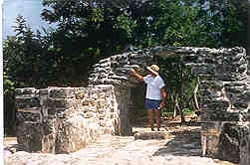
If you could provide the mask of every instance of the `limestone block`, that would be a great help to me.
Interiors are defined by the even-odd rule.
[[[240,140],[241,128],[237,125],[235,124],[225,123],[222,128],[222,131],[220,135],[220,139],[218,147],[218,157],[223,159],[237,163],[240,161]]]
[[[49,91],[49,97],[54,98],[73,98],[75,96],[74,92],[75,92],[74,88],[50,88]]]
[[[219,138],[220,134],[220,130],[222,123],[218,122],[209,122],[209,121],[201,124],[202,128],[201,133],[201,137],[205,137],[205,142],[202,143],[206,146],[203,146],[205,150],[205,154],[208,156],[215,156],[218,152]]]
[[[247,115],[247,121],[250,121],[250,110],[248,110]]]
[[[130,122],[128,116],[124,115],[120,115],[120,125],[121,135],[131,135],[132,133],[132,128],[130,126]]]
[[[23,149],[29,152],[34,152],[41,151],[42,149],[43,130],[43,126],[41,123],[37,122],[33,122],[25,121],[26,122],[19,123],[17,127],[17,142],[23,146]]]
[[[233,107],[240,110],[243,109],[247,109],[248,108],[249,100],[239,99],[242,97],[238,95],[238,97],[236,94],[236,97],[230,98],[231,102]]]
[[[128,76],[119,76],[113,75],[115,76],[110,76],[107,78],[112,79],[124,80],[128,80]]]
[[[56,148],[55,150],[56,146],[56,142],[55,144],[56,137],[54,132],[54,134],[52,133],[53,134],[44,135],[42,141],[42,148],[41,152],[46,153],[50,153],[55,154]]]
[[[134,134],[134,139],[137,140],[139,139],[143,140],[158,139],[162,140],[165,139],[169,138],[170,135],[166,132],[155,131],[153,132],[139,132]]]
[[[202,116],[202,120],[207,121],[240,121],[241,117],[241,114],[238,112],[223,112],[217,111],[213,111],[208,114],[205,113],[205,115],[203,112]]]
[[[85,92],[87,91],[83,90],[80,90],[76,91],[75,95],[76,99],[84,99],[86,97],[86,93]]]
[[[90,118],[95,116],[93,113],[89,112],[88,112],[84,114],[84,118]]]
[[[48,101],[48,107],[55,108],[69,108],[73,106],[74,102],[74,100],[72,99],[55,99],[49,98]]]
[[[225,84],[225,89],[226,95],[230,100],[235,101],[233,100],[238,101],[250,101],[250,98],[248,98],[247,93],[249,91],[248,86],[245,81],[241,81],[237,82],[228,84]]]
[[[62,113],[66,111],[68,109],[66,108],[58,108],[54,107],[50,108],[49,106],[48,111],[48,115],[56,115],[58,113]]]
[[[34,88],[32,87],[29,87],[25,88],[16,88],[15,93],[17,95],[25,95],[23,96],[35,94],[37,93],[37,90]]]
[[[40,106],[40,101],[38,97],[27,97],[29,98],[25,97],[16,97],[16,101],[15,104],[16,102],[16,107],[22,109],[28,109],[34,107],[40,107],[41,105]]]
[[[239,96],[239,99],[243,100],[247,102],[250,101],[250,90],[248,89],[247,89],[241,93],[243,94]]]
[[[66,121],[62,122],[62,126],[58,131],[56,141],[56,153],[69,153],[75,151],[76,151],[82,148],[91,141],[98,137],[98,130],[99,128],[96,124],[96,127],[88,127],[86,120],[82,117],[80,116],[76,116],[73,118],[71,118]]]
[[[246,126],[248,125],[242,125],[240,131],[241,129],[240,145],[240,165],[246,165],[250,164],[250,125]]]
[[[40,112],[39,111],[35,113],[26,111],[18,111],[16,115],[17,117],[17,121],[20,122],[28,121],[35,122],[40,122],[42,121],[42,117]]]
[[[191,65],[187,64],[187,66],[192,66],[192,74],[197,75],[201,75],[199,74],[204,75],[210,75],[208,74],[213,75],[215,74],[215,65],[211,64],[199,64]]]
[[[47,96],[49,91],[48,88],[43,88],[45,89],[39,89],[39,95],[41,96],[42,95],[46,95]]]
[[[198,58],[197,54],[192,54],[194,53],[190,54],[189,54],[183,57],[183,61],[185,62],[185,65],[190,64],[188,63],[194,64],[195,64],[195,63],[198,59]]]
[[[218,98],[212,99],[212,96],[210,99],[204,100],[204,102],[200,105],[202,105],[202,109],[203,108],[209,112],[210,110],[213,111],[217,110],[222,111],[227,111],[227,110],[230,105],[228,101],[226,100],[225,100]]]

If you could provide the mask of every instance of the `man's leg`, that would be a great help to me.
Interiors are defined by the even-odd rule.
[[[148,123],[152,131],[154,128],[153,115],[153,110],[151,109],[149,110],[147,110],[148,116]]]
[[[160,110],[155,110],[155,118],[157,125],[157,130],[159,131],[161,126],[160,119]]]

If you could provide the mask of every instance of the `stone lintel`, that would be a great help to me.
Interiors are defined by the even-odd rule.
[[[20,107],[17,111],[20,112],[24,112],[37,113],[41,113],[41,107],[32,107],[30,108],[26,108],[28,109],[24,108],[21,109]]]

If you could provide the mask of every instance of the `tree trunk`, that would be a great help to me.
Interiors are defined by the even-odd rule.
[[[199,78],[197,78],[196,84],[194,89],[193,98],[196,111],[199,111],[200,110],[197,97],[198,90],[199,84]]]
[[[183,92],[184,88],[183,90],[184,86],[184,84],[183,80],[184,82],[183,77],[183,67],[182,63],[180,63],[181,75],[181,83],[180,94],[180,98],[179,96],[180,100],[180,104],[179,106],[178,101],[177,99],[177,104],[179,108],[179,112],[181,117],[181,123],[185,123],[185,118],[182,110],[184,109],[184,99]]]
[[[176,95],[175,100],[175,109],[178,110],[179,114],[180,112],[180,108],[178,102],[178,95]]]
[[[172,108],[173,106],[173,113],[172,118],[174,119],[176,117],[177,113],[176,104],[176,100],[174,96],[174,95],[171,94],[170,97],[173,104]]]
[[[181,108],[180,110],[181,122],[182,123],[186,123],[184,114]]]
[[[179,104],[178,101],[178,94],[175,100],[175,106],[179,113],[181,118],[181,123],[185,123],[186,122],[185,119],[184,115],[182,111],[182,109]]]

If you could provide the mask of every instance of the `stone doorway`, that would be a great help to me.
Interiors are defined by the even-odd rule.
[[[182,61],[178,58],[170,58],[164,59],[160,58],[154,58],[151,64],[156,64],[161,67],[160,74],[164,81],[166,85],[165,90],[168,96],[166,102],[166,107],[163,108],[161,112],[162,127],[164,127],[164,118],[169,119],[176,119],[175,123],[181,125],[182,120],[181,119],[181,114],[186,122],[185,117],[180,109],[185,108],[194,113],[196,109],[195,104],[193,100],[193,93],[195,86],[195,82],[198,78],[190,73],[190,68],[181,64]],[[137,85],[127,88],[130,92],[130,98],[128,103],[129,105],[128,117],[131,125],[131,127],[136,126],[147,127],[147,111],[145,108],[145,103],[146,83],[138,81]],[[142,76],[144,76],[148,73],[142,71]],[[183,93],[179,88],[179,86],[183,86]],[[179,85],[181,81],[184,81],[183,85]],[[181,92],[182,96],[179,96]],[[180,72],[183,70],[183,73]]]
[[[146,89],[145,84],[141,82],[135,87],[130,88],[131,92],[131,100],[129,114],[129,119],[132,126],[132,127],[135,125],[146,125],[147,123],[147,112],[145,108],[145,93]]]
[[[128,70],[135,67],[139,69],[144,68],[146,66],[152,64],[155,57],[159,58],[163,60],[173,56],[179,56],[185,65],[191,67],[191,73],[200,78],[201,82],[200,88],[201,90],[201,101],[200,99],[202,113],[201,117],[202,123],[202,128],[201,135],[205,152],[207,156],[212,156],[216,157],[220,154],[221,146],[221,137],[227,137],[228,146],[233,146],[230,142],[237,142],[238,153],[236,153],[239,160],[246,161],[250,160],[248,154],[249,150],[249,112],[248,107],[250,101],[249,94],[250,86],[249,81],[249,77],[247,74],[248,68],[248,64],[245,51],[243,48],[237,47],[229,49],[216,49],[202,48],[180,47],[156,47],[149,50],[120,54],[101,61],[98,65],[108,66],[110,73],[103,75],[100,80],[94,73],[90,82],[99,83],[111,83],[118,86],[128,87],[135,86],[134,82],[128,75]],[[230,127],[236,128],[239,136],[224,135],[226,123],[231,123]],[[235,156],[235,152],[231,152],[229,147],[226,148],[230,150],[222,149],[227,153],[222,156],[224,159]],[[242,144],[248,144],[247,147]]]

